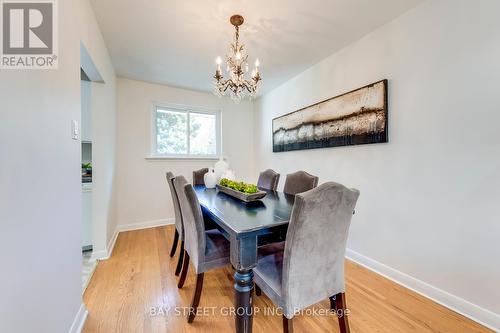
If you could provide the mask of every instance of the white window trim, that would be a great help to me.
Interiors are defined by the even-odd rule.
[[[157,102],[153,102],[151,107],[150,126],[150,155],[146,156],[146,160],[163,160],[167,159],[174,160],[218,160],[222,156],[221,119],[221,109],[214,109],[176,104]],[[157,133],[156,123],[157,111],[158,108],[165,108],[174,111],[184,112],[188,113],[188,120],[187,125],[189,126],[189,112],[198,113],[202,113],[214,115],[216,116],[216,154],[205,155],[185,154],[161,154],[157,153],[157,143],[156,139]],[[190,137],[188,134],[188,152],[190,148]]]

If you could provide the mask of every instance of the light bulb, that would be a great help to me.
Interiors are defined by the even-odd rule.
[[[220,56],[219,55],[216,59],[216,64],[219,65],[222,63],[222,60]]]
[[[260,66],[260,62],[258,58],[257,58],[255,62],[255,67],[259,67]]]
[[[239,52],[237,52],[235,56],[237,60],[240,60],[241,58],[241,53]]]

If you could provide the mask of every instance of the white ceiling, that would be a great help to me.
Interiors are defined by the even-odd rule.
[[[262,92],[270,90],[324,58],[415,6],[423,0],[218,0],[91,0],[118,75],[130,78],[199,90],[211,91],[216,57],[226,55],[235,29],[229,24],[229,17],[237,12],[245,17],[245,24],[241,27],[240,37],[245,44],[252,64],[257,56],[260,60],[263,80]]]

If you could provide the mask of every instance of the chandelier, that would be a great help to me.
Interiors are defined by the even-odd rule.
[[[261,80],[259,69],[260,64],[258,58],[255,62],[255,67],[251,73],[251,78],[247,79],[245,76],[249,69],[248,62],[248,56],[243,44],[239,42],[239,26],[243,24],[244,18],[240,15],[232,15],[229,22],[235,27],[235,33],[234,40],[230,47],[230,54],[225,56],[227,65],[226,69],[229,79],[224,79],[221,70],[221,66],[222,60],[220,56],[216,58],[216,71],[214,77],[214,94],[221,97],[228,93],[235,102],[239,102],[243,97],[247,96],[251,99],[255,97]]]

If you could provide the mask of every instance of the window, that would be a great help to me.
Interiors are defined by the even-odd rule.
[[[211,157],[216,158],[220,153],[220,112],[189,108],[154,106],[153,127],[154,131],[152,140],[153,145],[152,154],[156,157],[164,157],[209,158]]]

